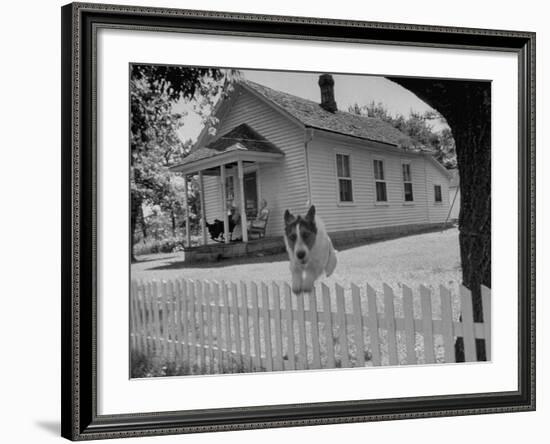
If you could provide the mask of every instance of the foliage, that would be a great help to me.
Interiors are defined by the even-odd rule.
[[[412,111],[408,117],[399,114],[396,116],[391,115],[382,103],[375,103],[374,101],[365,106],[360,106],[355,104],[349,108],[349,112],[365,116],[377,118],[389,123],[406,135],[410,137],[411,141],[406,148],[416,150],[425,150],[433,152],[435,158],[443,165],[447,168],[452,168],[456,167],[456,156],[455,143],[450,129],[446,126],[439,132],[434,130],[431,122],[437,120],[445,122],[445,119],[438,113],[434,111],[429,111],[424,113],[420,113]]]
[[[183,179],[177,179],[168,170],[168,166],[180,161],[189,153],[192,143],[188,141],[183,142],[178,135],[178,130],[182,127],[184,115],[173,112],[174,105],[182,99],[193,103],[195,111],[203,117],[203,124],[210,126],[215,123],[210,116],[214,105],[224,91],[228,90],[235,72],[206,68],[189,68],[174,66],[133,65],[131,69],[130,91],[131,122],[130,127],[131,165],[131,215],[132,249],[136,240],[136,232],[138,221],[142,224],[143,236],[147,235],[145,218],[142,213],[144,206],[151,207],[158,206],[160,210],[169,214],[171,219],[172,235],[176,235],[177,221],[182,219],[184,211],[182,205]],[[192,212],[196,215],[198,211],[196,187],[191,184],[188,198]]]
[[[203,363],[202,367],[196,363],[192,363],[187,362],[177,363],[173,360],[166,359],[156,355],[152,356],[132,350],[130,355],[131,369],[131,378],[163,377],[168,376],[177,376],[206,374],[207,370]],[[241,359],[230,354],[222,363],[222,370],[218,373],[223,374],[244,373],[248,371]],[[265,368],[261,367],[258,371],[265,371]]]

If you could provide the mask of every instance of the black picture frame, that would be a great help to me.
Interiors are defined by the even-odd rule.
[[[62,7],[62,98],[62,357],[62,437],[77,440],[308,425],[524,411],[535,410],[535,33],[527,32],[336,20],[331,19],[275,16],[93,4],[72,3]],[[432,396],[383,400],[349,401],[301,404],[101,416],[97,414],[96,347],[96,192],[95,81],[94,77],[96,31],[100,27],[267,37],[468,49],[515,52],[519,62],[519,209],[519,276],[518,391],[445,396]]]

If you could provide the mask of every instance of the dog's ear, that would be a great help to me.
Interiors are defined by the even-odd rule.
[[[308,222],[314,222],[315,218],[315,212],[316,210],[314,205],[311,205],[305,217],[305,220]]]
[[[286,225],[289,225],[295,221],[295,216],[290,213],[288,209],[287,209],[284,214],[284,220]]]

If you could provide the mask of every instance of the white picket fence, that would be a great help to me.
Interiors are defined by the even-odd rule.
[[[131,282],[131,348],[150,357],[155,356],[184,368],[186,374],[194,374],[291,370],[428,363],[455,362],[454,342],[457,336],[464,337],[465,361],[476,361],[475,338],[485,338],[488,360],[491,352],[491,291],[482,286],[483,323],[474,323],[470,291],[461,285],[459,295],[453,296],[450,290],[442,286],[433,294],[429,288],[421,286],[415,296],[412,289],[403,285],[397,295],[387,284],[380,293],[367,284],[363,287],[353,284],[348,289],[336,284],[333,290],[322,283],[311,294],[293,295],[288,284],[243,283],[182,280],[173,281]]]

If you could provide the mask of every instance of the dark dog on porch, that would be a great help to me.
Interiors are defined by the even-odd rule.
[[[217,242],[224,242],[224,222],[216,218],[212,224],[206,223],[207,228],[209,232],[211,239]],[[231,241],[231,236],[236,224],[229,218],[229,237]]]

